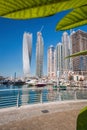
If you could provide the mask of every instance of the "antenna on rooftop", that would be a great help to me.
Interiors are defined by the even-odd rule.
[[[44,26],[42,26],[40,30],[40,32],[43,30]]]

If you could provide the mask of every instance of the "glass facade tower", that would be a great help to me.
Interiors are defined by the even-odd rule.
[[[69,41],[70,43],[69,37],[67,32],[64,32],[62,37],[63,49],[63,71],[68,71],[70,68],[70,59],[66,59],[64,58],[70,55],[70,46],[68,45],[70,45]]]
[[[59,71],[59,75],[60,77],[63,73],[63,47],[62,43],[58,43],[56,47],[56,70]]]
[[[55,77],[56,73],[56,51],[53,45],[52,45],[48,48],[47,57],[47,61],[48,59],[47,64],[47,72],[48,70],[47,74],[48,72],[48,77],[52,77],[50,78]]]
[[[42,34],[41,32],[37,32],[37,38],[36,51],[36,76],[40,78],[43,76],[43,62],[44,50],[44,46]]]

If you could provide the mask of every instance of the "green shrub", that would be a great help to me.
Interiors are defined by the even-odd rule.
[[[87,130],[87,107],[86,107],[81,110],[79,116],[78,114],[77,123],[77,129],[75,130]]]

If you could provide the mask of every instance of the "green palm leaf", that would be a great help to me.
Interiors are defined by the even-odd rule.
[[[87,5],[85,6],[83,6],[79,8],[75,9],[63,18],[57,25],[56,30],[65,30],[77,27],[83,25],[87,24]]]
[[[87,50],[83,50],[85,51],[81,51],[73,54],[65,58],[71,58],[79,56],[83,56],[87,55]]]
[[[76,130],[87,130],[87,106],[81,110],[77,118],[77,126]]]
[[[83,5],[87,4],[87,0],[81,0],[83,1],[79,0],[0,0],[0,16],[7,17],[7,18],[20,19],[26,19],[31,18],[42,17],[49,16],[61,11],[65,10],[79,7]]]

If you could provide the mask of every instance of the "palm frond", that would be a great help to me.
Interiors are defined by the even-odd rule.
[[[61,12],[61,11],[70,9],[79,7],[83,5],[87,4],[87,0],[81,0],[83,1],[79,0],[0,0],[0,16],[14,19],[25,19],[32,18],[43,17],[53,15],[57,13],[57,12]]]
[[[87,50],[83,50],[85,51],[81,51],[73,54],[69,56],[65,57],[65,59],[70,58],[76,57],[79,56],[83,56],[87,55]]]
[[[87,5],[85,6],[83,6],[79,8],[75,9],[63,18],[57,25],[56,30],[66,30],[80,26],[85,25],[87,24]]]

